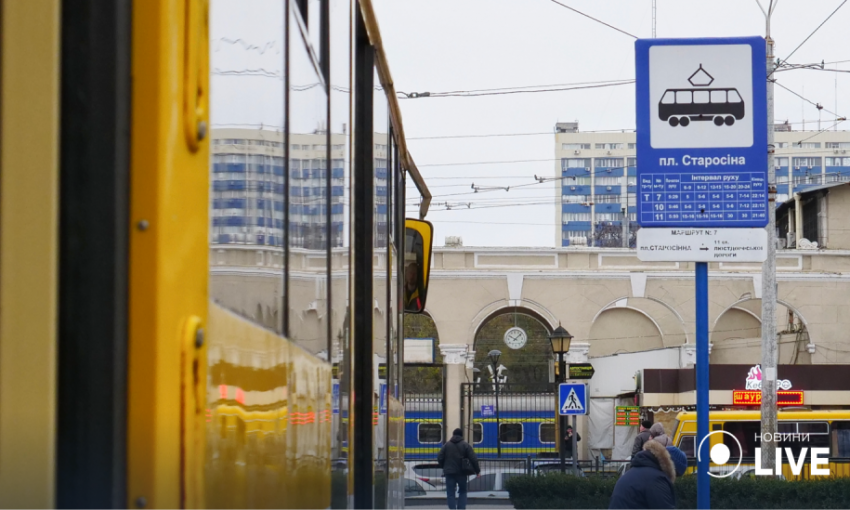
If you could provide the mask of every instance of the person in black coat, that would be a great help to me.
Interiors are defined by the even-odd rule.
[[[465,509],[467,497],[467,483],[469,474],[464,474],[462,467],[464,458],[468,459],[476,475],[480,474],[480,469],[477,457],[472,446],[463,440],[463,431],[458,428],[453,431],[453,436],[440,450],[437,460],[439,465],[443,470],[446,482],[448,509]],[[456,502],[455,493],[457,488],[459,495]]]
[[[574,431],[571,425],[566,426],[566,434],[564,438],[565,445],[564,450],[565,454],[565,458],[572,459],[573,457],[572,446],[572,437],[574,433],[576,434],[576,441],[577,443],[581,441],[581,437],[580,434]]]
[[[640,427],[640,431],[636,438],[635,438],[631,454],[633,456],[642,450],[645,443],[651,439],[650,430],[651,426],[652,428],[652,423],[648,420],[642,420]]]
[[[673,484],[676,478],[677,469],[667,449],[656,441],[647,441],[644,445],[642,450],[631,458],[631,468],[620,477],[616,484],[609,503],[609,509],[676,509],[676,500]]]

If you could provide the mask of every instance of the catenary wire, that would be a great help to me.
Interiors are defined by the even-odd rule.
[[[782,62],[787,62],[794,54],[798,50],[834,15],[839,11],[848,0],[843,0],[841,4],[819,25],[787,56]]]
[[[634,35],[616,27],[598,19],[580,11],[572,7],[566,5],[556,0],[550,0],[551,2],[556,4],[562,7],[572,11],[580,15],[588,18],[596,22],[606,26],[623,34],[631,37],[638,40],[638,37]]]

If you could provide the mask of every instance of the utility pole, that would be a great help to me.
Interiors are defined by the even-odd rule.
[[[776,304],[777,294],[776,271],[776,174],[774,164],[774,115],[775,45],[770,32],[771,16],[779,0],[771,0],[767,13],[763,10],[766,20],[766,62],[767,82],[768,166],[768,218],[767,235],[768,241],[766,259],[762,267],[762,310],[761,319],[762,333],[761,346],[762,350],[761,425],[761,464],[764,469],[774,470],[777,425],[776,388],[778,352],[776,329]],[[764,440],[769,433],[770,441]]]
[[[652,38],[656,38],[656,0],[652,0]]]

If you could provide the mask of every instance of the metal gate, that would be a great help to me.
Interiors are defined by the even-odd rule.
[[[438,384],[422,385],[417,389],[414,384],[410,384],[413,388],[409,389],[406,381],[404,393],[405,417],[405,460],[435,460],[440,449],[449,436],[445,428],[445,374],[442,373]],[[444,367],[439,368],[444,372]]]
[[[536,385],[523,385],[483,383],[465,383],[461,385],[461,424],[466,438],[473,446],[479,459],[525,459],[529,458],[554,459],[558,457],[558,450],[555,415],[556,403],[555,384],[547,383]]]

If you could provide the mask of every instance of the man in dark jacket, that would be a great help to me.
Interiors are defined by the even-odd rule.
[[[609,503],[609,509],[676,509],[676,500],[673,485],[676,478],[676,467],[667,449],[656,441],[647,441],[644,445],[643,449],[631,458],[631,468],[620,477],[616,484]]]
[[[650,434],[650,430],[652,423],[648,420],[642,420],[640,427],[640,431],[637,437],[635,438],[631,454],[633,456],[642,450],[645,443],[651,438]]]
[[[576,436],[576,442],[581,442],[581,435],[574,431],[571,425],[566,426],[566,434],[564,438],[565,444],[564,450],[565,454],[565,458],[571,459],[573,458],[572,445],[572,437],[575,432]]]
[[[442,448],[438,455],[438,464],[442,468],[445,477],[448,503],[448,509],[465,509],[467,498],[467,483],[469,474],[464,474],[462,467],[464,458],[468,459],[476,475],[480,474],[480,469],[476,455],[471,445],[463,440],[463,431],[458,428],[453,431],[453,437]],[[455,494],[456,489],[460,492],[456,502]]]

